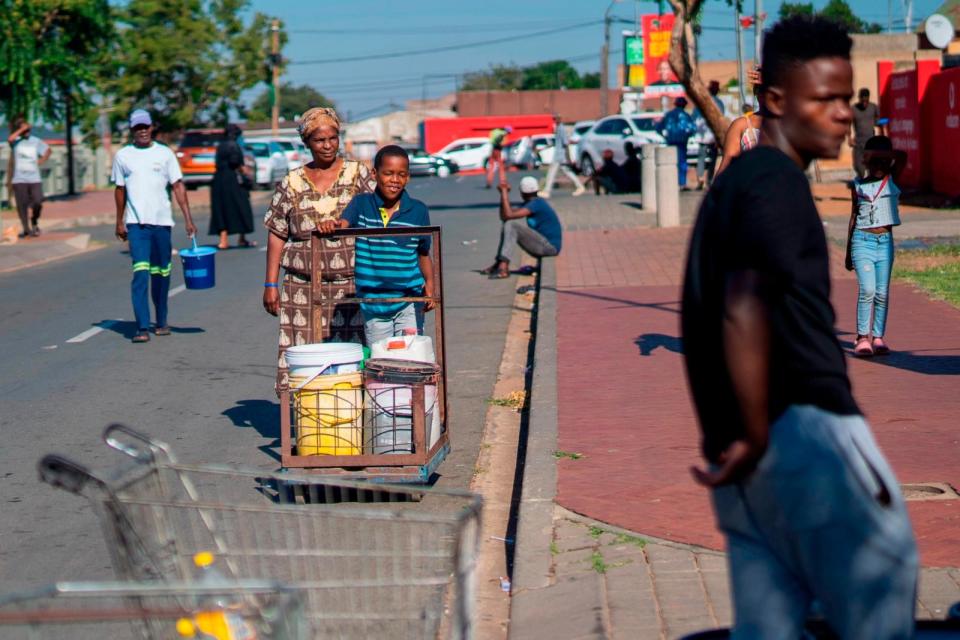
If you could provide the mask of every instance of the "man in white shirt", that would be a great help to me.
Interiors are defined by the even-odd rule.
[[[129,122],[133,143],[122,148],[113,159],[112,180],[115,184],[116,224],[116,237],[121,240],[128,240],[133,269],[131,292],[137,328],[133,343],[144,343],[149,341],[150,310],[147,292],[149,286],[156,313],[155,333],[159,336],[170,335],[170,329],[167,323],[167,305],[171,268],[171,232],[174,222],[167,187],[170,186],[184,217],[187,235],[191,238],[196,233],[180,168],[174,153],[167,147],[152,140],[153,126],[151,116],[147,111],[138,109],[131,114]]]
[[[18,237],[37,236],[40,232],[38,225],[43,202],[42,181],[39,167],[48,160],[51,154],[51,149],[41,138],[31,135],[31,124],[23,119],[16,119],[13,124],[12,131],[8,138],[14,158],[14,169],[11,183],[23,231]]]

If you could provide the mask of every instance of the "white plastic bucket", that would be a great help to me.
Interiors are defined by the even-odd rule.
[[[289,347],[285,351],[285,358],[290,371],[290,375],[309,380],[319,375],[331,375],[358,372],[364,358],[362,345],[355,343],[315,343]]]

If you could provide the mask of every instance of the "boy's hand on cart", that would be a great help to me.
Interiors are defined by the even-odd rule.
[[[341,228],[346,228],[347,224],[346,221],[340,220],[324,220],[317,225],[317,233],[320,235],[329,235]]]
[[[265,287],[263,295],[263,305],[266,312],[274,316],[277,316],[279,312],[280,300],[279,289],[275,287]]]
[[[128,236],[125,224],[121,223],[118,223],[115,228],[115,235],[119,241],[126,241]]]
[[[437,301],[432,299],[424,302],[423,308],[425,312],[429,312],[435,310],[437,305]],[[425,282],[424,293],[425,296],[430,296],[435,295],[434,282]]]

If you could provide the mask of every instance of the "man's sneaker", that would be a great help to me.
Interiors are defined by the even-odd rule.
[[[34,226],[31,232],[32,237],[37,237],[39,236],[41,232],[39,228],[40,227]]]

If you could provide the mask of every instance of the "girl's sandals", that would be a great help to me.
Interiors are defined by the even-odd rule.
[[[155,327],[155,334],[158,336],[168,336],[171,334],[171,330],[169,326],[162,327]]]
[[[854,349],[854,355],[861,357],[869,357],[874,355],[874,348],[871,343],[869,336],[858,336]]]
[[[139,331],[132,339],[132,343],[146,343],[150,341],[149,333],[145,331]]]
[[[872,347],[874,354],[879,355],[888,355],[890,352],[890,348],[884,341],[881,337],[874,337],[872,343]]]

